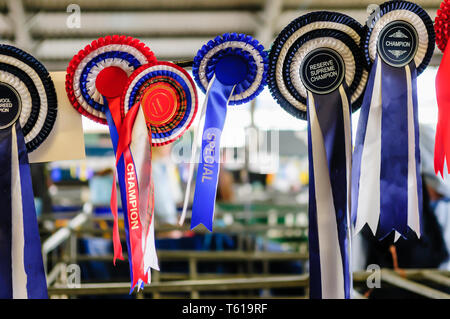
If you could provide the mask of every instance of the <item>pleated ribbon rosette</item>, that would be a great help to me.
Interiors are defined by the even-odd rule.
[[[210,41],[200,49],[194,59],[193,70],[194,78],[199,88],[207,95],[201,113],[201,122],[204,117],[204,126],[202,134],[195,134],[192,148],[190,168],[183,210],[179,224],[183,224],[186,214],[194,171],[194,163],[198,163],[193,203],[192,207],[191,230],[202,223],[209,231],[212,231],[219,169],[220,169],[220,142],[228,106],[246,103],[255,98],[263,89],[266,82],[267,66],[267,54],[261,44],[250,36],[244,34],[226,33]],[[201,153],[197,154],[198,137],[201,137]]]
[[[426,12],[416,4],[405,1],[390,1],[382,4],[379,11],[371,19],[363,45],[367,62],[370,66],[370,75],[361,110],[356,136],[353,162],[352,217],[355,223],[355,232],[360,231],[366,223],[375,236],[381,240],[395,231],[395,241],[401,236],[406,238],[414,233],[420,238],[421,231],[422,185],[420,171],[420,162],[417,87],[417,77],[426,67],[430,61],[434,48],[434,33],[432,21]]]
[[[151,174],[151,146],[157,147],[174,142],[184,134],[192,123],[197,111],[197,94],[194,82],[187,72],[173,63],[160,61],[142,66],[131,75],[126,86],[121,99],[121,111],[124,119],[119,136],[117,155],[119,177],[124,174],[125,178],[119,181],[120,189],[126,189],[126,209],[128,213],[128,225],[127,230],[129,234],[132,262],[135,266],[132,270],[133,278],[141,278],[146,274],[150,275],[149,268],[159,270],[155,246],[154,223],[154,189]],[[135,183],[135,174],[129,174],[129,168],[133,166],[139,168],[137,172],[139,183]],[[115,243],[115,252],[119,250],[120,241]],[[117,234],[113,237],[118,237],[118,228],[114,227]],[[133,204],[135,199],[139,205]]]
[[[150,281],[150,273],[144,269],[144,243],[146,239],[141,236],[148,233],[148,229],[142,230],[141,212],[149,221],[149,210],[140,211],[141,201],[146,202],[149,198],[139,193],[141,189],[137,186],[149,177],[148,172],[145,168],[150,163],[144,162],[135,163],[134,159],[149,150],[150,146],[146,138],[147,147],[133,153],[130,145],[121,146],[122,135],[130,136],[134,134],[147,136],[147,129],[145,125],[126,125],[126,119],[121,108],[121,97],[129,79],[133,72],[140,67],[149,63],[155,63],[156,59],[152,51],[140,41],[131,37],[114,35],[95,40],[73,57],[67,69],[66,82],[66,91],[72,104],[80,113],[97,122],[108,125],[111,139],[116,156],[116,173],[119,184],[126,236],[132,290],[136,287],[141,288],[146,283]],[[123,259],[118,226],[116,184],[114,181],[111,199],[111,209],[114,216],[113,234],[114,252],[114,264],[117,258]],[[123,159],[127,155],[128,163]]]
[[[359,46],[363,35],[363,27],[353,19],[341,13],[321,11],[304,15],[291,22],[276,38],[270,52],[268,81],[271,94],[274,98],[287,112],[296,117],[308,121],[309,195],[308,213],[309,217],[310,298],[350,298],[352,283],[350,260],[351,238],[350,216],[351,206],[350,194],[352,158],[351,112],[360,106],[368,75],[362,51]]]
[[[43,65],[29,54],[15,47],[7,45],[0,45],[0,199],[1,212],[0,219],[0,298],[5,299],[15,298],[22,299],[40,299],[48,297],[45,273],[43,264],[30,169],[28,159],[28,153],[38,148],[51,132],[57,115],[57,104],[55,88],[49,74]]]

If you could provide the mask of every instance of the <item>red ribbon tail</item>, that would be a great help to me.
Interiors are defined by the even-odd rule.
[[[114,174],[110,205],[112,213],[114,217],[113,230],[113,235],[114,257],[113,261],[114,265],[116,265],[116,261],[117,259],[124,260],[122,252],[122,247],[120,239],[119,229],[118,222],[118,216],[117,197],[117,193],[116,178],[115,174]]]
[[[436,175],[440,174],[443,178],[444,153],[442,125],[441,127],[439,120],[437,125],[436,132],[435,140],[434,159],[434,167],[435,173]]]
[[[450,91],[448,88],[450,69],[450,45],[447,45],[436,76],[436,95],[439,113],[438,118],[438,122],[436,131],[435,146],[435,173],[440,172],[442,177],[443,175],[445,158],[447,161],[447,169],[450,173],[449,161],[450,157],[450,130],[449,126],[450,102]]]
[[[122,122],[119,131],[119,138],[117,146],[116,155],[116,166],[120,158],[123,153],[130,144],[131,142],[134,123],[140,107],[139,102],[137,102],[131,107]]]

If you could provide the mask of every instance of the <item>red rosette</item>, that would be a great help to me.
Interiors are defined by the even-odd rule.
[[[144,56],[146,61],[142,61],[141,65],[148,63],[155,63],[157,60],[153,52],[141,41],[132,37],[123,35],[114,35],[110,36],[102,37],[93,41],[87,45],[74,56],[70,62],[67,68],[66,81],[65,85],[68,98],[71,103],[76,110],[83,115],[101,124],[107,124],[106,119],[101,110],[95,110],[86,106],[81,105],[74,88],[74,77],[78,71],[81,72],[80,63],[91,53],[106,46],[113,45],[119,45],[125,48],[128,46],[133,48]],[[106,51],[100,52],[105,54]]]
[[[439,48],[443,53],[446,47],[449,35],[450,11],[450,0],[444,0],[441,4],[439,9],[437,11],[437,15],[435,19],[435,23],[434,26],[436,34],[436,43]]]
[[[122,95],[120,105],[122,118],[124,118],[132,105],[139,101],[143,103],[142,105],[151,137],[152,146],[160,146],[172,143],[183,135],[188,129],[192,123],[196,115],[198,106],[198,98],[195,84],[191,76],[182,68],[170,62],[158,61],[158,62],[142,66],[133,72],[129,78]],[[156,94],[166,95],[167,98],[160,100],[160,112],[153,114],[147,112],[150,101]],[[137,93],[132,101],[130,95],[134,89]],[[149,96],[149,100],[145,101],[145,96]],[[151,95],[147,94],[152,90]]]

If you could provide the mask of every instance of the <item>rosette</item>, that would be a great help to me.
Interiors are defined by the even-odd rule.
[[[69,99],[74,107],[82,114],[95,121],[108,125],[116,158],[116,168],[124,216],[130,273],[132,280],[132,291],[135,287],[142,288],[143,284],[150,281],[150,272],[143,266],[148,264],[157,270],[157,259],[150,261],[144,254],[146,248],[142,246],[148,237],[150,224],[148,211],[152,212],[152,205],[149,201],[150,197],[150,162],[145,161],[145,155],[149,158],[150,147],[145,120],[136,117],[137,112],[131,113],[129,117],[124,115],[120,100],[129,79],[133,72],[143,65],[157,62],[151,50],[138,40],[128,37],[115,35],[95,40],[73,57],[67,69],[66,84],[66,89]],[[114,219],[113,233],[114,253],[114,264],[117,258],[123,259],[118,227],[116,182],[114,178],[111,200],[111,208]],[[142,150],[133,152],[131,146],[132,142],[141,143]],[[141,108],[135,107],[136,111]]]
[[[124,117],[137,101],[145,101],[142,105],[145,118],[151,133],[152,146],[160,146],[173,142],[180,137],[190,127],[196,114],[198,101],[195,85],[189,74],[182,68],[172,63],[166,62],[158,62],[158,63],[144,66],[134,72],[130,78],[122,99],[121,109]]]
[[[226,33],[210,41],[201,48],[194,59],[193,68],[194,78],[201,90],[206,93],[206,99],[202,111],[202,117],[206,117],[202,136],[201,151],[197,174],[192,211],[191,228],[195,228],[198,224],[203,224],[208,230],[212,231],[220,158],[220,140],[226,116],[228,104],[235,105],[248,102],[255,98],[263,89],[266,82],[267,66],[267,56],[262,45],[250,36],[242,34]],[[184,206],[180,224],[184,222],[194,169],[193,163],[197,161],[197,142],[198,134],[194,138],[189,176],[185,196]]]
[[[450,124],[448,120],[450,117],[450,96],[448,88],[450,69],[450,50],[447,44],[448,42],[450,15],[450,2],[446,0],[441,3],[441,5],[437,12],[434,25],[436,34],[436,43],[439,49],[444,53],[436,76],[436,95],[438,106],[438,120],[436,130],[434,162],[434,166],[436,174],[440,173],[443,178],[444,166],[444,162],[446,162],[448,172],[450,173],[449,158],[450,160]]]
[[[319,48],[327,48],[338,53],[344,61],[345,69],[343,81],[347,87],[353,111],[360,107],[368,75],[365,67],[366,65],[361,50],[358,48],[364,35],[364,29],[359,23],[349,16],[339,13],[322,11],[309,13],[294,20],[277,36],[270,51],[269,62],[268,83],[270,91],[275,100],[288,112],[292,115],[303,120],[307,120],[307,95],[308,89],[305,85],[299,72],[301,63],[307,54]],[[336,79],[336,84],[343,79]]]
[[[77,54],[71,60],[67,69],[66,84],[66,89],[69,99],[74,107],[82,114],[95,121],[103,124],[107,124],[106,112],[108,108],[103,94],[110,95],[110,91],[120,97],[124,85],[123,80],[128,78],[134,70],[145,64],[149,63],[156,62],[156,58],[150,49],[137,39],[130,37],[114,35],[101,38],[93,41]],[[118,78],[122,79],[122,82],[116,82],[112,81],[107,87],[105,92],[99,92],[96,81],[103,70],[106,70],[103,74],[102,78],[107,79],[112,75]],[[107,71],[110,76],[105,76]],[[115,89],[118,93],[114,93]]]
[[[150,268],[159,270],[158,262],[155,245],[154,226],[154,196],[153,183],[151,177],[151,145],[158,146],[170,143],[176,140],[190,127],[197,110],[197,96],[193,80],[185,70],[169,62],[156,62],[141,67],[134,72],[129,79],[123,91],[120,107],[123,120],[120,130],[116,151],[117,169],[119,180],[122,198],[127,214],[128,222],[126,226],[126,231],[129,237],[129,255],[131,259],[130,269],[132,274],[133,287],[150,281]],[[120,258],[121,252],[117,222],[117,206],[114,186],[112,208],[114,216],[114,245],[115,257]]]
[[[411,229],[420,237],[420,218],[422,206],[422,185],[420,171],[419,132],[417,102],[417,77],[428,65],[434,49],[434,32],[431,19],[423,9],[416,4],[405,1],[392,1],[381,4],[379,11],[371,18],[363,46],[367,60],[371,65],[369,80],[365,94],[358,125],[355,144],[352,177],[352,218],[354,219],[356,232],[360,231],[366,223],[378,239],[382,239],[395,230],[395,240],[402,236],[406,238]]]
[[[20,49],[6,45],[0,45],[0,146],[1,150],[0,165],[0,186],[2,194],[0,201],[2,209],[0,216],[0,276],[0,298],[47,298],[47,289],[41,251],[40,239],[37,223],[30,169],[28,163],[28,153],[40,146],[50,133],[56,120],[57,108],[56,94],[53,83],[45,67],[33,57]]]
[[[359,45],[363,34],[363,27],[353,19],[345,15],[332,12],[313,12],[300,17],[291,22],[276,38],[269,56],[269,88],[274,99],[291,115],[308,121],[309,187],[309,207],[310,298],[350,298],[351,282],[350,261],[350,178],[352,155],[351,132],[351,110],[359,108],[367,80],[364,57]]]

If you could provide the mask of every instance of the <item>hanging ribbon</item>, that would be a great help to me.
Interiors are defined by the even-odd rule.
[[[351,279],[349,265],[349,203],[347,202],[349,186],[349,170],[351,166],[351,140],[350,103],[343,85],[338,90],[326,95],[308,94],[308,147],[310,183],[309,192],[309,232],[310,276],[310,298],[350,298]]]
[[[49,134],[56,119],[56,93],[51,79],[46,69],[35,58],[15,47],[0,44],[0,189],[0,204],[2,208],[0,216],[0,299],[37,299],[48,298],[45,274],[41,250],[41,246],[32,186],[31,174],[28,159],[28,153],[39,147]]]
[[[308,214],[309,226],[309,245],[310,299],[350,298],[352,288],[351,257],[351,196],[352,143],[351,132],[351,111],[359,108],[367,81],[367,72],[364,68],[364,56],[359,46],[363,30],[361,25],[346,15],[330,12],[314,12],[295,19],[285,28],[275,40],[269,57],[270,63],[268,80],[271,93],[275,100],[291,115],[308,121],[309,196]]]
[[[251,37],[243,34],[228,33],[217,37],[202,47],[194,58],[193,73],[198,86],[206,93],[206,99],[202,114],[206,117],[202,136],[201,154],[198,160],[196,151],[198,135],[194,136],[194,143],[192,149],[191,165],[180,224],[184,222],[189,199],[191,182],[194,170],[193,164],[199,161],[197,173],[193,203],[192,207],[191,230],[202,223],[210,232],[213,227],[214,212],[220,163],[220,141],[229,104],[239,104],[249,102],[261,92],[265,84],[267,65],[267,56],[262,45]]]
[[[196,212],[192,214],[191,225],[191,230],[202,223],[209,231],[212,231],[215,203],[220,165],[220,142],[226,116],[228,104],[230,98],[233,92],[234,85],[224,85],[214,78],[207,94],[206,110],[204,127],[202,137],[202,144],[197,176],[192,210]]]
[[[170,62],[156,62],[141,67],[132,74],[123,90],[119,109],[123,119],[119,132],[119,137],[115,150],[117,159],[123,160],[123,165],[119,162],[117,166],[120,179],[125,179],[126,192],[121,193],[123,200],[126,193],[126,205],[128,213],[128,228],[129,236],[136,244],[131,243],[131,249],[133,253],[133,264],[141,264],[137,269],[133,269],[133,285],[142,282],[150,282],[150,267],[159,271],[158,260],[156,253],[154,229],[154,190],[151,175],[151,146],[158,146],[170,143],[181,137],[191,124],[197,109],[197,99],[194,84],[188,73]],[[143,274],[148,277],[148,281],[141,279]],[[136,193],[136,198],[130,195]],[[134,188],[138,187],[137,193]]]
[[[430,60],[434,45],[434,36],[430,19],[424,10],[414,4],[404,1],[386,3],[380,6],[380,14],[373,20],[366,38],[365,51],[367,61],[372,64],[369,82],[365,93],[356,136],[352,178],[352,218],[355,224],[355,232],[358,232],[367,224],[375,236],[381,240],[395,230],[395,240],[401,237],[408,238],[411,229],[419,238],[421,233],[422,187],[420,169],[419,133],[417,91],[417,75],[425,69]]]
[[[359,232],[366,223],[378,238],[382,239],[395,230],[397,238],[400,234],[405,237],[410,227],[420,237],[420,218],[422,194],[420,168],[420,156],[418,134],[418,129],[416,81],[416,73],[414,61],[404,68],[396,68],[388,65],[377,58],[372,70],[364,102],[361,111],[355,143],[354,160],[353,206],[355,221],[355,232]]]
[[[120,134],[116,134],[117,128],[108,111],[106,113],[116,156],[116,167],[119,183],[122,206],[124,213],[130,264],[130,271],[132,279],[132,291],[137,285],[139,290],[145,283],[150,283],[150,268],[159,270],[154,241],[154,228],[153,224],[154,202],[153,185],[151,181],[151,155],[150,146],[146,123],[141,108],[137,105],[127,114],[120,127]],[[118,226],[116,179],[114,175],[113,188],[111,198],[111,207],[114,218],[113,232],[114,254],[114,262],[118,258],[123,260]],[[120,110],[119,105],[110,108],[114,110]],[[110,104],[119,103],[117,99]]]
[[[5,299],[13,298],[26,299],[37,299],[48,298],[45,275],[42,258],[39,233],[34,202],[34,198],[27,152],[20,125],[17,123],[11,127],[0,131],[0,147],[1,151],[0,164],[0,190],[3,195],[0,198],[2,209],[0,216],[0,288],[0,298]]]
[[[446,163],[448,172],[450,173],[450,167],[449,163],[450,157],[450,124],[448,120],[450,117],[450,94],[448,89],[448,85],[450,70],[450,46],[447,45],[449,34],[450,4],[448,0],[446,0],[441,3],[440,7],[437,11],[437,15],[435,20],[436,44],[443,53],[443,55],[436,76],[436,95],[438,107],[438,120],[436,130],[434,164],[435,172],[443,177],[444,171],[444,163]]]
[[[113,146],[116,157],[116,170],[120,193],[123,212],[131,281],[131,293],[136,286],[140,289],[146,283],[150,283],[150,268],[158,269],[154,242],[153,211],[153,186],[151,182],[151,154],[146,122],[139,105],[125,116],[121,107],[121,96],[132,73],[142,65],[156,62],[154,55],[147,47],[137,40],[130,37],[120,36],[110,36],[94,41],[72,59],[67,70],[66,87],[69,98],[75,108],[81,113],[98,122],[108,125]],[[111,210],[114,217],[113,232],[114,256],[114,265],[117,259],[123,259],[118,222],[116,174],[114,178],[111,197]]]

